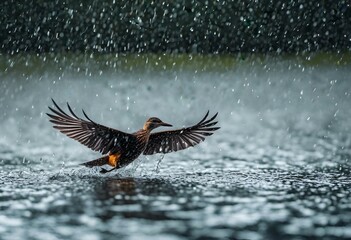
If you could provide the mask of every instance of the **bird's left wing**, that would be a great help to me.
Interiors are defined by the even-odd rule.
[[[54,100],[52,100],[56,108],[56,109],[49,107],[53,114],[46,113],[50,117],[50,121],[55,125],[53,127],[63,133],[69,137],[78,141],[91,149],[105,154],[111,151],[118,151],[121,146],[125,144],[128,140],[132,140],[136,136],[121,131],[98,124],[93,121],[83,112],[87,120],[82,119],[76,116],[72,110],[68,103],[67,104],[69,110],[72,115],[72,117],[65,112],[58,106]]]
[[[181,129],[168,131],[164,131],[151,134],[146,148],[143,153],[145,155],[151,155],[157,153],[166,153],[173,152],[185,149],[196,145],[205,140],[205,137],[212,135],[214,131],[218,130],[221,127],[212,127],[217,124],[217,121],[214,121],[218,113],[216,113],[211,119],[207,119],[209,111],[205,116],[200,122],[193,126]]]

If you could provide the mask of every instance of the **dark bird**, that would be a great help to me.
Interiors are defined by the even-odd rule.
[[[158,118],[154,117],[149,118],[145,123],[143,128],[134,133],[127,133],[101,125],[91,120],[83,110],[82,111],[86,119],[82,119],[75,114],[68,103],[66,104],[71,115],[68,114],[59,107],[53,99],[54,108],[49,107],[52,113],[46,113],[50,117],[50,121],[55,125],[53,127],[69,137],[78,141],[93,150],[99,152],[106,156],[81,164],[87,167],[101,166],[106,164],[114,167],[109,170],[102,168],[101,173],[105,173],[125,166],[132,162],[141,154],[148,155],[159,153],[167,153],[182,150],[196,145],[205,140],[205,137],[213,134],[220,127],[214,127],[217,123],[216,119],[218,112],[208,120],[209,110],[201,121],[190,127],[174,130],[151,133],[153,129],[163,126],[168,127],[172,127],[172,125],[164,122]]]

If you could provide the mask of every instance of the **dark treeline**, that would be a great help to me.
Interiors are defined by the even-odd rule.
[[[83,1],[71,0],[3,0],[0,4],[0,51],[4,53],[14,53],[26,51],[43,52],[53,51],[114,52],[183,52],[206,53],[263,52],[289,52],[349,50],[351,45],[351,9],[349,0],[257,0],[205,1],[183,0],[161,1],[137,0],[133,1],[111,0],[87,0]]]

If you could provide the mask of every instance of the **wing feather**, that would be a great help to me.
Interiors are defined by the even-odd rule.
[[[151,155],[157,153],[166,153],[173,152],[185,149],[196,145],[205,140],[205,137],[212,135],[214,131],[218,130],[221,127],[214,127],[219,121],[213,121],[217,118],[218,113],[209,118],[208,120],[209,110],[205,115],[196,125],[189,127],[176,130],[168,131],[157,132],[150,135],[148,143],[143,155]]]
[[[53,127],[63,133],[69,137],[78,141],[93,150],[105,154],[112,151],[118,151],[120,147],[127,144],[127,140],[135,138],[135,136],[121,131],[98,124],[90,119],[87,115],[83,109],[83,113],[87,120],[78,117],[73,111],[71,107],[67,102],[68,109],[71,115],[69,115],[59,107],[57,103],[52,99],[55,108],[49,107],[51,113],[47,113],[51,121],[54,125]]]

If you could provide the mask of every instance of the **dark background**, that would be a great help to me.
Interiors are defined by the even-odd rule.
[[[246,0],[224,1],[191,1],[183,0],[161,1],[138,0],[134,1],[108,0],[81,0],[29,1],[7,0],[0,2],[0,51],[4,53],[31,52],[69,51],[92,52],[135,52],[208,53],[265,52],[290,52],[295,53],[317,51],[342,51],[349,50],[351,45],[351,9],[349,0],[295,0],[291,1],[267,0],[250,1]]]

